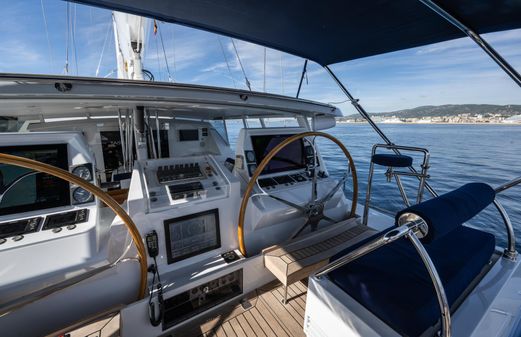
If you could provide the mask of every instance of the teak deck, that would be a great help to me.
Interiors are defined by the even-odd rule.
[[[288,289],[288,301],[286,305],[282,304],[284,291],[282,285],[277,282],[273,282],[255,291],[247,301],[236,306],[227,312],[221,312],[219,316],[197,327],[191,332],[185,331],[181,335],[185,336],[218,337],[250,337],[254,336],[263,337],[305,337],[303,329],[306,301],[307,287],[304,282],[293,283]]]
[[[303,329],[307,289],[305,281],[296,282],[288,287],[288,301],[286,305],[282,304],[284,289],[283,285],[275,281],[260,288],[246,296],[244,301],[239,304],[235,303],[221,308],[214,315],[208,314],[184,327],[176,329],[166,336],[201,337],[305,337]],[[112,317],[100,320],[89,325],[71,332],[64,336],[77,337],[119,337],[119,314]]]

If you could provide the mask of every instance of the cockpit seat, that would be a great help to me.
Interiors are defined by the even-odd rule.
[[[372,157],[372,161],[376,164],[383,166],[394,167],[398,167],[402,168],[411,166],[413,162],[413,158],[409,156],[405,155],[387,154],[374,154]]]
[[[409,239],[401,238],[329,273],[330,280],[397,332],[405,336],[420,336],[436,325],[440,317],[440,311],[433,285],[425,266]],[[480,211],[493,201],[496,193],[486,184],[467,184],[459,189],[439,197],[411,207],[398,213],[397,217],[406,212],[422,213],[422,218],[428,222],[431,236],[422,241],[439,274],[452,310],[457,301],[461,299],[469,288],[490,262],[495,250],[495,237],[488,233],[461,225]],[[383,235],[380,233],[334,256],[333,261],[377,237]]]

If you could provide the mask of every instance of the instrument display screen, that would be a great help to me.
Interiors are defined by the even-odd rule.
[[[164,221],[167,253],[167,259],[169,264],[215,249],[220,248],[220,238],[218,209],[217,209],[189,215]]]
[[[289,144],[278,152],[272,159],[264,169],[261,174],[267,174],[295,170],[305,168],[304,144],[301,138]],[[258,165],[273,148],[292,135],[256,135],[251,137],[252,144],[256,159]]]
[[[4,215],[70,205],[70,188],[68,182],[59,178],[43,173],[37,173],[32,170],[12,165],[4,164],[0,164],[0,215]],[[68,163],[67,144],[47,144],[45,145],[31,145],[0,147],[0,152],[31,159],[63,169],[68,171]]]
[[[181,129],[183,130],[179,130],[179,141],[183,142],[184,141],[198,141],[199,139],[199,130],[197,129]]]

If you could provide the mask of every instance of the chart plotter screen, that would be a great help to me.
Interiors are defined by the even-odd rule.
[[[278,153],[267,165],[262,172],[262,174],[266,174],[300,169],[305,167],[304,147],[302,139],[299,139],[289,144],[278,152]],[[283,141],[292,135],[258,135],[256,136],[251,136],[252,144],[256,159],[257,164],[260,164],[264,158],[272,149]]]
[[[12,165],[0,164],[0,215],[16,213],[69,205],[70,203],[70,192],[69,183],[59,178],[49,175],[41,173],[36,173],[32,170]],[[63,169],[68,170],[68,165],[67,144],[53,144],[49,145],[37,145],[0,147],[0,152],[31,159],[58,167]]]
[[[220,239],[218,209],[207,211],[164,221],[166,241],[167,254],[168,264],[176,262],[220,247]]]

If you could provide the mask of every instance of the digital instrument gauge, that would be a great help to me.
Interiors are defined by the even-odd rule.
[[[178,261],[215,249],[220,248],[220,235],[219,228],[218,209],[207,211],[189,215],[164,221],[166,237],[167,255],[168,264]]]
[[[74,168],[72,171],[73,174],[83,179],[88,181],[92,180],[92,175],[91,171],[88,166],[82,165]]]

